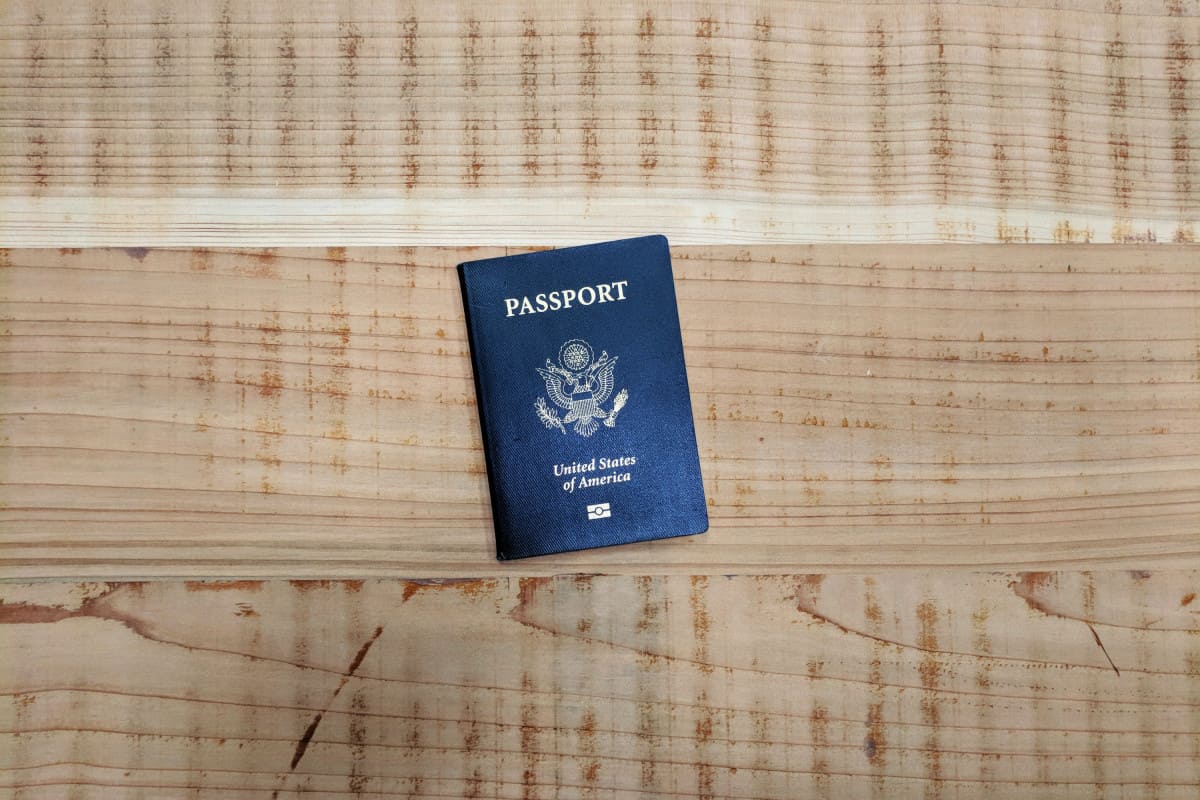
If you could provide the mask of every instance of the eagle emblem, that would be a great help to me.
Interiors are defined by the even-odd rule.
[[[564,343],[558,352],[558,365],[546,358],[545,367],[536,369],[544,381],[546,394],[555,405],[567,413],[561,418],[540,395],[533,405],[538,418],[547,429],[557,429],[566,435],[566,425],[574,423],[573,429],[579,436],[590,437],[598,428],[601,421],[608,428],[615,427],[617,416],[628,400],[628,393],[624,388],[617,394],[610,409],[606,411],[602,407],[608,400],[614,387],[614,369],[618,358],[610,357],[605,350],[596,359],[592,347],[583,339],[571,339]]]

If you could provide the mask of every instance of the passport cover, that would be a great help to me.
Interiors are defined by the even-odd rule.
[[[660,235],[467,262],[459,265],[495,527],[498,559],[502,560],[701,533],[708,527],[667,239]]]

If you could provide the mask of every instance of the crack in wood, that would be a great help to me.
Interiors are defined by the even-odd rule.
[[[1120,670],[1112,659],[1099,635],[1091,623],[1085,623],[1091,632],[1096,643],[1099,647],[1115,673],[1119,676],[1121,675]]]
[[[316,714],[298,741],[290,765],[290,770],[294,771],[304,756],[315,733],[325,714],[333,704],[345,686],[355,674],[373,645],[379,638],[383,631],[383,626],[377,626],[372,634],[361,646],[350,663],[333,692],[325,708]]]

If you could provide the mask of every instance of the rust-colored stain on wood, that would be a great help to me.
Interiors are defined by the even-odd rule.
[[[83,219],[137,240],[190,229],[187,215],[201,209],[225,237],[253,237],[234,201],[295,200],[299,188],[329,199],[368,200],[404,195],[404,218],[363,209],[297,223],[294,208],[255,207],[297,237],[355,229],[375,240],[429,241],[445,219],[473,225],[476,212],[451,189],[512,200],[507,223],[536,237],[560,208],[545,203],[547,185],[590,201],[572,212],[576,230],[608,230],[638,209],[654,209],[637,224],[664,224],[702,238],[719,232],[742,240],[811,241],[921,238],[953,241],[1082,240],[1125,242],[1187,240],[1196,223],[1193,102],[1198,18],[1186,10],[1143,0],[1084,11],[1050,6],[1003,9],[933,3],[914,15],[902,6],[868,5],[851,14],[835,4],[685,5],[668,14],[648,7],[630,15],[503,0],[485,15],[473,8],[336,8],[313,3],[240,5],[227,2],[146,12],[122,0],[51,17],[43,6],[23,0],[6,8],[8,55],[0,64],[15,145],[0,156],[0,196],[14,214],[10,234],[30,239],[49,229],[69,238]],[[682,220],[645,189],[704,202],[706,213]],[[185,207],[142,206],[124,204],[181,194],[194,199]],[[849,210],[840,221],[827,215],[830,202]],[[57,198],[58,204],[19,205],[26,198]]]
[[[542,1],[462,5],[15,2],[1,9],[0,88],[8,145],[0,153],[0,245],[0,268],[0,579],[58,579],[0,586],[0,786],[15,797],[638,797],[761,798],[1194,797],[1200,778],[1196,562],[1197,321],[1195,60],[1200,18],[1181,0],[1021,6],[783,3],[573,8]],[[677,287],[712,527],[705,537],[497,564],[455,264],[465,259],[614,235],[613,230],[730,246],[674,247]],[[908,241],[1046,243],[1046,247],[903,247]],[[352,247],[472,241],[510,248]]]
[[[1185,700],[1196,692],[1195,619],[1185,628],[1131,628],[1112,615],[1170,615],[1198,580],[1194,572],[925,575],[917,582],[908,576],[650,577],[595,576],[462,583],[410,594],[404,581],[364,581],[349,592],[343,582],[253,582],[196,592],[183,583],[75,585],[66,601],[45,584],[9,585],[1,589],[0,638],[5,654],[43,647],[37,665],[9,660],[3,673],[18,769],[4,775],[21,791],[60,782],[129,794],[174,789],[205,793],[230,786],[284,798],[295,792],[401,794],[425,791],[462,796],[637,796],[657,792],[709,797],[832,797],[877,793],[913,798],[1009,794],[1051,799],[1076,782],[1103,789],[1140,782],[1171,798],[1200,778],[1192,751],[1197,717]],[[1020,594],[1041,591],[1047,608],[1094,607],[1093,628],[1123,667],[1120,675],[1094,658],[1095,642],[1078,621],[1037,611]],[[26,763],[38,748],[68,739],[99,754],[78,764]],[[62,730],[54,722],[68,708],[81,721],[102,713],[105,723]],[[700,661],[696,647],[698,607],[708,647]],[[1144,601],[1132,610],[1124,585],[1141,585]],[[603,628],[580,634],[577,621],[604,618]],[[796,611],[796,587],[804,587],[812,611]],[[1095,742],[1114,735],[1124,743],[1116,753]],[[104,642],[85,663],[69,654]],[[312,618],[329,621],[298,636]],[[1144,771],[1153,756],[1153,785]],[[227,612],[251,606],[254,616]],[[645,597],[659,610],[647,617]],[[554,647],[554,660],[535,655]]]
[[[186,581],[184,585],[188,592],[218,592],[227,591],[250,592],[261,589],[263,582],[255,580],[215,580],[211,581]]]
[[[623,792],[655,785],[687,785],[695,795],[837,795],[860,778],[918,796],[975,791],[977,781],[1004,787],[1019,780],[1022,790],[1049,797],[1083,767],[1047,756],[1040,779],[1013,778],[1010,769],[1030,756],[1012,751],[1011,727],[1021,727],[1020,741],[1031,742],[1044,734],[1087,745],[1091,733],[1054,714],[1029,729],[1019,697],[1036,696],[1069,709],[1081,697],[1093,711],[1092,731],[1123,718],[1127,697],[1114,695],[1091,657],[1092,641],[1070,635],[1076,622],[1042,615],[1013,589],[1024,584],[1048,593],[1048,603],[1070,603],[1082,593],[1085,605],[1124,604],[1121,580],[1139,581],[1147,596],[1142,613],[1165,612],[1195,577],[1192,573],[1152,573],[1074,580],[1077,574],[932,576],[916,583],[906,578],[817,576],[696,579],[599,576],[497,581],[476,600],[452,591],[413,595],[414,606],[397,618],[389,610],[400,587],[394,582],[367,582],[363,606],[388,617],[379,664],[434,637],[443,642],[458,635],[446,620],[460,620],[470,631],[485,623],[489,635],[462,641],[478,655],[453,661],[454,678],[437,674],[447,665],[429,666],[432,684],[385,690],[405,721],[421,716],[419,729],[398,728],[393,735],[410,744],[453,729],[477,759],[481,754],[481,727],[508,739],[499,752],[521,792],[537,797],[549,790],[548,775],[558,769],[558,785]],[[1179,685],[1136,689],[1140,702],[1155,708],[1172,692],[1187,692],[1189,677],[1168,667],[1181,653],[1169,645],[1187,633],[1164,628],[1155,634],[1165,646],[1142,654],[1136,670]],[[409,708],[408,692],[470,692],[462,717],[434,719]],[[634,776],[622,770],[625,737],[633,732],[654,754]],[[1096,621],[1108,648],[1127,654],[1141,635],[1128,627]],[[815,625],[789,629],[797,585],[808,589]],[[558,669],[526,661],[529,647],[548,636],[558,643]],[[709,661],[696,662],[696,601],[708,616]],[[642,700],[659,662],[671,665],[674,688]],[[459,780],[475,794],[495,791],[474,767]],[[782,730],[768,750],[752,748],[749,735]],[[509,716],[493,717],[480,692],[511,706]],[[605,618],[605,629],[580,636],[579,618]],[[661,596],[666,610],[648,616],[638,597]],[[551,697],[560,697],[558,721],[551,724],[545,715]],[[1190,718],[1187,712],[1161,721],[1175,732]],[[786,720],[804,718],[807,734],[796,738]],[[1186,780],[1190,766],[1172,759],[1173,778]],[[749,699],[762,691],[775,699],[765,711]],[[1096,753],[1107,770],[1119,769],[1117,758]],[[767,774],[780,783],[774,792],[762,789]],[[857,613],[845,600],[856,595],[865,599]],[[1169,737],[1156,740],[1155,748],[1172,747]],[[343,677],[347,668],[334,664],[330,671]],[[602,715],[592,698],[606,698]],[[973,738],[964,753],[963,730]]]
[[[711,527],[705,536],[646,547],[588,551],[529,562],[533,575],[566,571],[791,572],[838,566],[1062,564],[1081,566],[1188,559],[1198,465],[1189,443],[1196,433],[1196,263],[1186,245],[1099,249],[1050,245],[1016,249],[1000,246],[676,247],[673,254]],[[2,279],[8,306],[2,326],[4,466],[9,482],[0,488],[0,525],[20,534],[0,555],[9,574],[69,578],[80,566],[132,576],[227,576],[220,564],[254,576],[357,578],[374,571],[428,578],[485,577],[507,569],[496,563],[461,305],[453,265],[504,250],[330,248],[321,250],[195,248],[8,250]],[[140,560],[128,564],[122,531],[136,531]]]

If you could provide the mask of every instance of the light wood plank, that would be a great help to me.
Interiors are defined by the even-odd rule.
[[[1190,247],[964,246],[676,247],[674,255],[686,355],[712,527],[705,536],[545,558],[518,565],[497,565],[455,263],[503,249],[159,250],[10,251],[0,272],[0,566],[8,577],[479,575],[571,571],[689,572],[856,570],[895,566],[1127,565],[1200,563],[1200,271]]]
[[[500,577],[447,583],[396,581],[0,585],[0,790],[19,798],[198,796],[245,797],[355,796],[535,798],[798,798],[1193,798],[1200,779],[1200,641],[1194,601],[1200,580],[1196,572],[940,574],[897,576],[566,576],[550,579]]]
[[[663,231],[682,244],[820,241],[1193,241],[1200,198],[1195,101],[1200,24],[1193,3],[1140,0],[1022,4],[810,2],[588,4],[535,0],[477,3],[175,2],[168,0],[13,0],[0,6],[0,244],[29,246],[563,243]]]

